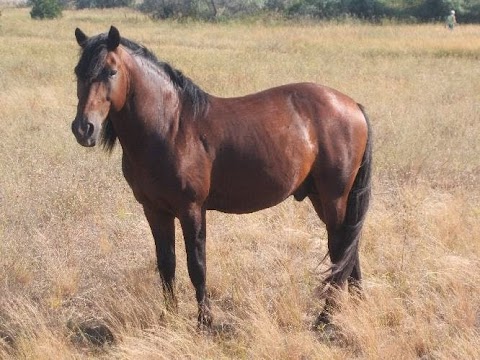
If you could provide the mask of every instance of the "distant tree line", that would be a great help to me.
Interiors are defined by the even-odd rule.
[[[401,21],[418,22],[443,21],[451,10],[455,10],[459,19],[463,22],[475,22],[480,23],[480,0],[144,0],[140,6],[140,10],[157,18],[187,18],[213,20],[226,19],[263,13],[273,13],[288,18],[337,19],[351,17],[371,21],[378,21],[386,18],[395,19]]]
[[[192,19],[197,20],[218,21],[265,14],[273,14],[277,16],[292,19],[298,18],[323,19],[335,19],[356,18],[368,21],[375,22],[385,19],[391,19],[407,22],[420,22],[443,21],[451,10],[455,10],[459,21],[463,23],[480,23],[480,0],[144,0],[140,2],[133,0],[30,0],[33,6],[32,12],[41,13],[46,10],[56,13],[63,7],[70,6],[78,9],[91,8],[136,7],[141,11],[157,19]]]
[[[92,8],[104,8],[125,7],[132,7],[136,1],[133,0],[74,0],[73,3],[77,9]]]

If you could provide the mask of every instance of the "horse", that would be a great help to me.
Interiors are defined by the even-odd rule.
[[[275,206],[292,195],[298,201],[309,198],[318,217],[325,223],[328,235],[328,254],[332,263],[324,285],[330,288],[323,308],[314,325],[328,324],[336,307],[335,290],[347,287],[361,290],[361,274],[359,258],[359,240],[368,208],[371,191],[372,138],[369,120],[363,107],[346,95],[331,88],[313,83],[297,83],[284,85],[241,97],[223,98],[208,94],[180,71],[160,60],[147,48],[121,36],[117,28],[112,25],[108,32],[89,37],[79,27],[74,32],[80,49],[79,60],[75,68],[78,102],[76,115],[71,128],[80,146],[91,147],[99,144],[110,153],[118,140],[122,149],[122,170],[136,200],[141,204],[155,241],[156,255],[167,311],[178,311],[175,290],[175,272],[176,264],[174,219],[178,218],[182,229],[186,250],[188,273],[196,294],[199,327],[211,327],[213,318],[206,289],[206,210],[215,210],[226,213],[245,214]]]

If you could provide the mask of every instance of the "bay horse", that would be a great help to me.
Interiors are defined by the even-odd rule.
[[[159,59],[146,48],[121,36],[117,28],[112,26],[108,32],[90,37],[77,28],[74,34],[81,48],[79,61],[75,68],[78,103],[76,116],[72,124],[72,130],[79,144],[90,147],[99,143],[110,152],[118,139],[123,151],[122,164],[123,173],[136,199],[142,206],[155,241],[157,261],[167,309],[175,311],[177,307],[175,292],[175,271],[176,263],[174,218],[179,218],[185,242],[189,275],[196,292],[199,327],[211,326],[212,316],[206,291],[206,210],[238,214],[254,212],[276,205],[292,195],[299,201],[309,198],[320,219],[325,223],[328,234],[328,253],[332,262],[331,272],[325,281],[332,288],[340,288],[347,284],[360,289],[361,274],[358,251],[360,234],[369,203],[371,183],[372,141],[369,121],[362,107],[349,97],[333,89],[313,83],[289,84],[242,97],[222,98],[207,94],[182,73]],[[334,295],[330,294],[315,324],[329,323],[335,302]]]

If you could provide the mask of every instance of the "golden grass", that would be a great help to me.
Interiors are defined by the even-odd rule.
[[[402,26],[371,26],[359,24],[211,24],[156,22],[129,10],[65,12],[61,20],[31,21],[27,9],[3,9],[0,28],[0,359],[156,359],[189,358],[222,359],[233,358],[296,359],[480,359],[480,203],[479,182],[480,26],[462,26],[450,33],[440,25]],[[224,330],[210,336],[196,331],[194,293],[187,274],[181,232],[177,229],[179,315],[166,314],[155,264],[153,241],[145,220],[121,174],[119,149],[110,157],[97,150],[77,146],[69,127],[76,107],[74,68],[79,52],[72,32],[78,26],[91,35],[105,31],[114,23],[125,36],[142,43],[186,74],[208,92],[222,96],[239,95],[294,81],[318,81],[347,93],[367,107],[375,132],[374,197],[361,244],[361,256],[364,272],[365,299],[360,302],[344,297],[342,309],[333,320],[338,329],[336,338],[309,331],[309,325],[322,306],[317,294],[325,265],[319,265],[326,251],[326,232],[308,204],[289,200],[275,208],[245,216],[208,213],[208,283],[217,322]],[[88,329],[97,326],[111,331],[115,343],[97,347],[88,340]]]

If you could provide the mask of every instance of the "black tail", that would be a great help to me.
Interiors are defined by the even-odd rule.
[[[367,124],[368,136],[365,150],[363,156],[361,165],[355,179],[348,198],[346,215],[342,231],[343,238],[342,241],[345,249],[341,260],[332,266],[331,273],[325,281],[340,284],[344,283],[351,274],[357,260],[359,241],[364,222],[369,205],[371,193],[372,152],[372,132],[369,119],[362,105],[358,105],[364,116]]]

